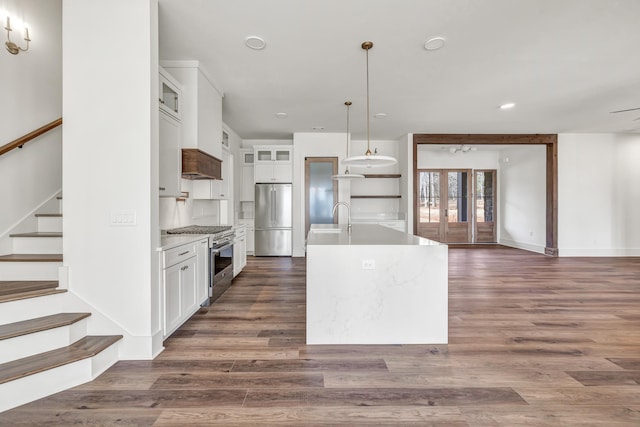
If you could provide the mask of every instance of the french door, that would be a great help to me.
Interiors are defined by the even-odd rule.
[[[471,171],[467,169],[455,170],[433,169],[418,169],[418,175],[419,193],[416,217],[418,221],[417,235],[444,243],[472,243],[471,200]]]
[[[496,213],[497,209],[496,200],[496,170],[475,170],[475,197],[474,208],[475,212],[474,216],[475,220],[475,243],[492,243],[496,242]]]

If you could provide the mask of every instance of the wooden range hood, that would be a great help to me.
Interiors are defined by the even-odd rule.
[[[182,149],[182,178],[193,180],[207,179],[222,180],[221,171],[222,160],[212,156],[205,152],[198,149]]]

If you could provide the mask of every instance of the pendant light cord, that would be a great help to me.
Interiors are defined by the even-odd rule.
[[[366,155],[371,155],[370,144],[370,108],[369,85],[369,55],[368,57],[370,46],[364,50],[366,50],[366,82],[367,104],[366,108],[367,116],[367,150]]]
[[[345,104],[347,107],[347,121],[346,125],[347,130],[346,139],[347,137],[346,144],[346,158],[350,157],[349,156],[349,142],[350,138],[349,133],[349,117],[350,107],[352,104],[352,102],[346,100]],[[348,164],[345,171],[345,174],[350,174],[348,166]]]

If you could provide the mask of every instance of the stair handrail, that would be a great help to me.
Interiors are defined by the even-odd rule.
[[[28,133],[23,136],[16,139],[0,147],[0,156],[16,148],[22,148],[24,144],[53,129],[61,125],[62,123],[62,118],[59,118],[33,131]]]

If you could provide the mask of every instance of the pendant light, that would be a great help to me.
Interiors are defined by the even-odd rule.
[[[333,180],[348,180],[358,178],[364,178],[364,175],[358,174],[354,174],[350,173],[348,165],[347,164],[344,174],[331,175]],[[353,102],[347,101],[343,104],[345,104],[347,108],[347,121],[346,144],[346,159],[349,155],[349,142],[350,138],[349,129],[349,109]]]
[[[396,164],[397,160],[393,157],[380,155],[371,152],[370,147],[370,107],[369,84],[369,51],[373,46],[373,42],[369,41],[364,41],[361,46],[366,52],[366,89],[367,103],[366,107],[367,121],[367,150],[364,155],[345,158],[342,163],[346,165],[360,166],[369,168],[374,167],[388,166]]]

